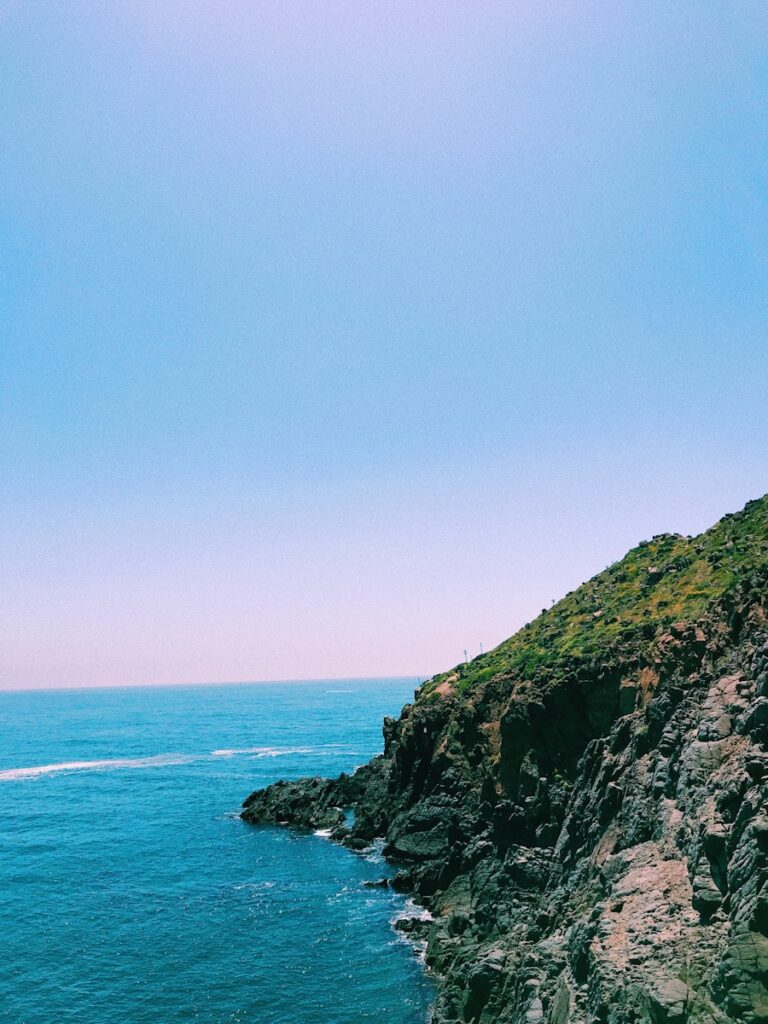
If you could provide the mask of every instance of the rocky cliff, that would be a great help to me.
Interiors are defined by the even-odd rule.
[[[386,856],[399,868],[392,883],[407,890],[432,913],[424,924],[428,963],[439,983],[434,1022],[526,1024],[580,1022],[768,1021],[768,496],[695,538],[663,535],[647,542],[547,611],[496,650],[427,682],[398,718],[384,723],[384,753],[350,777],[276,784],[247,798],[242,815],[247,821],[333,828],[335,838],[357,849],[384,835]],[[356,812],[352,829],[345,827],[345,808]]]

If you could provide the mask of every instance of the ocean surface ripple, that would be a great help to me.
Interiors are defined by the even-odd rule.
[[[379,853],[357,856],[321,836],[245,825],[236,812],[249,791],[279,778],[350,771],[381,749],[381,721],[412,697],[414,679],[305,683],[0,693],[0,1021],[16,1024],[135,1024],[257,1022],[265,1024],[357,1024],[386,1015],[389,1024],[424,1024],[433,990],[410,946],[395,935],[390,921],[409,911],[401,895],[363,885],[388,871]]]

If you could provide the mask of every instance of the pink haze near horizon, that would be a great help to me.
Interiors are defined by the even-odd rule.
[[[433,674],[492,646],[644,538],[660,532],[696,533],[768,489],[765,269],[768,264],[766,7],[758,4],[520,2],[516,3],[188,0],[54,1],[0,6],[0,41],[5,57],[0,164],[3,339],[0,345],[0,689]]]

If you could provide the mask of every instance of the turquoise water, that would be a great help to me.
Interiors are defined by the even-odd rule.
[[[389,922],[405,910],[402,896],[362,885],[387,872],[379,857],[355,855],[320,836],[245,825],[236,817],[240,802],[253,789],[281,777],[348,772],[381,749],[381,720],[411,698],[415,680],[359,681],[0,694],[0,1021],[16,1024],[138,1024],[257,1022],[261,1024],[352,1024],[386,1017],[388,1024],[425,1022],[431,987],[409,945],[397,937]]]

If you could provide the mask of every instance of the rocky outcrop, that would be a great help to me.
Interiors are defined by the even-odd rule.
[[[384,721],[384,753],[352,776],[278,784],[249,797],[242,813],[245,820],[334,829],[334,837],[356,849],[383,835],[386,855],[398,869],[393,881],[431,911],[431,920],[412,925],[427,941],[426,961],[438,980],[435,1024],[579,1024],[583,1022],[679,1024],[686,1021],[768,1023],[768,502],[764,499],[693,540],[661,539],[673,563],[660,559],[658,547],[624,561],[567,599],[583,625],[596,602],[620,620],[612,631],[600,623],[600,645],[574,654],[573,616],[561,610],[554,629],[546,622],[529,626],[536,656],[510,641],[482,665],[458,669],[427,684],[397,720]],[[706,601],[684,605],[698,614],[672,620],[659,607],[675,573],[682,586],[695,579]],[[689,545],[701,562],[683,564]],[[344,822],[347,807],[355,811],[351,829]],[[551,653],[540,638],[554,638]]]

